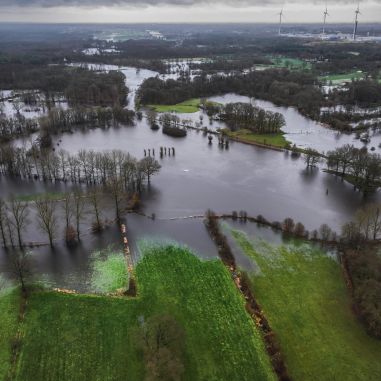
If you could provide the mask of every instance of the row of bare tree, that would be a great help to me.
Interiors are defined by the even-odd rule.
[[[120,180],[115,178],[103,187],[98,186],[90,188],[85,192],[78,190],[54,197],[47,195],[29,203],[13,197],[7,202],[0,198],[0,242],[3,247],[23,248],[25,244],[23,235],[31,221],[30,217],[31,211],[35,211],[39,227],[48,239],[50,246],[54,247],[54,242],[58,237],[60,227],[63,221],[64,238],[67,244],[73,244],[81,240],[81,228],[89,215],[89,229],[94,233],[102,231],[108,218],[103,215],[108,201],[113,201],[115,212],[115,219],[119,222],[124,211],[138,208],[140,200],[138,194],[126,192]]]
[[[81,150],[77,155],[72,155],[63,150],[57,152],[49,150],[41,150],[35,145],[29,150],[6,145],[7,146],[0,146],[0,174],[20,177],[23,178],[35,178],[55,182],[60,181],[76,183],[84,183],[88,185],[93,185],[100,184],[105,185],[111,180],[115,178],[120,179],[125,189],[132,191],[140,191],[145,180],[149,182],[152,176],[159,171],[161,167],[155,159],[151,157],[147,157],[139,161],[130,155],[119,150],[115,150],[110,152],[100,152]]]

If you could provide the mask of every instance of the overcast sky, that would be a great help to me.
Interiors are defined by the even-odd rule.
[[[321,22],[326,1],[296,0],[291,1],[273,0],[137,0],[0,0],[0,21],[43,22],[107,22],[111,23],[166,22],[277,22],[280,9],[284,7],[284,23],[305,22]],[[357,4],[357,0],[328,0],[329,22],[352,22]],[[363,0],[360,4],[361,15],[359,19],[363,22],[381,22],[381,0]]]

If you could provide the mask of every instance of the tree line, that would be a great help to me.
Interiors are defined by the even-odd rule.
[[[103,210],[104,206],[102,200],[106,197],[112,200],[115,208],[115,217],[118,222],[125,208],[134,209],[139,205],[139,192],[144,180],[150,183],[152,176],[159,172],[161,167],[157,161],[150,156],[138,161],[119,151],[115,151],[104,154],[100,157],[94,157],[94,153],[82,151],[78,155],[77,160],[81,161],[86,178],[86,187],[78,188],[72,192],[67,192],[58,200],[48,195],[36,199],[31,205],[23,200],[12,197],[8,203],[0,198],[0,236],[3,246],[20,247],[24,246],[22,234],[28,225],[29,219],[30,206],[34,207],[37,213],[39,226],[47,235],[50,246],[54,247],[54,240],[57,236],[57,231],[60,219],[65,221],[64,235],[66,242],[70,244],[80,241],[80,227],[85,215],[85,205],[89,204],[93,216],[92,231],[97,233],[104,228]],[[56,166],[65,165],[61,160]],[[96,161],[108,162],[97,165]],[[69,160],[76,158],[65,157]],[[62,174],[66,173],[63,167]]]
[[[26,136],[38,131],[39,127],[38,119],[34,118],[27,118],[21,114],[14,117],[8,117],[10,118],[0,116],[0,142],[6,142],[11,140],[14,138],[22,136]]]
[[[72,155],[63,150],[55,151],[39,149],[35,144],[31,149],[19,148],[9,146],[0,146],[0,174],[30,179],[39,179],[54,182],[60,181],[85,184],[90,186],[99,184],[104,185],[112,178],[120,179],[125,189],[136,191],[140,191],[145,180],[150,181],[152,175],[158,172],[160,168],[159,163],[151,157],[147,157],[139,161],[129,154],[118,150],[114,150],[110,152],[99,152],[82,150],[77,154]]]
[[[364,191],[365,192],[381,186],[381,155],[373,153],[368,153],[366,149],[360,149],[356,148],[352,145],[345,145],[327,153],[327,166],[330,172],[340,176],[352,183],[355,187]]]
[[[23,90],[37,89],[41,91],[45,94],[45,99],[49,100],[54,93],[62,93],[68,101],[71,106],[76,106],[80,105],[85,106],[121,106],[126,104],[128,90],[125,85],[124,76],[121,72],[115,71],[103,72],[77,67],[72,67],[61,65],[42,66],[38,65],[28,66],[22,65],[2,64],[0,72],[0,88],[5,89],[25,89]]]
[[[0,242],[3,247],[10,248],[23,248],[29,244],[24,241],[24,233],[27,229],[30,222],[30,217],[31,208],[35,210],[39,229],[44,233],[51,247],[55,246],[55,240],[59,238],[59,228],[63,226],[63,240],[69,245],[73,245],[81,241],[82,227],[88,215],[91,219],[91,232],[97,233],[103,230],[107,221],[104,217],[105,205],[104,198],[111,198],[118,201],[115,205],[116,220],[120,220],[122,212],[128,207],[135,208],[139,203],[139,196],[134,193],[127,193],[121,185],[116,193],[113,181],[120,181],[114,179],[103,187],[93,187],[86,190],[77,189],[72,192],[68,192],[62,195],[60,201],[48,195],[38,197],[34,202],[26,202],[13,197],[8,202],[0,198]]]
[[[67,132],[71,131],[75,128],[82,127],[107,127],[114,126],[120,123],[127,125],[134,124],[135,111],[127,110],[119,106],[113,107],[79,107],[71,108],[66,110],[58,108],[49,109],[48,114],[38,118],[27,118],[19,113],[14,117],[0,117],[0,141],[5,142],[21,136],[27,136],[41,129],[42,136],[46,139],[47,135],[56,134],[62,132]]]
[[[374,203],[368,205],[357,211],[352,221],[345,224],[342,229],[342,236],[345,244],[342,249],[343,253],[343,260],[351,280],[353,291],[353,298],[355,310],[364,324],[369,334],[377,338],[381,338],[381,305],[380,301],[381,291],[381,259],[378,252],[379,246],[376,242],[380,240],[381,236],[381,205]]]

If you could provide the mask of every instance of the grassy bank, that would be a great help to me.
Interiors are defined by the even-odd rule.
[[[136,299],[97,297],[80,295],[66,295],[49,292],[34,293],[30,298],[25,323],[25,336],[18,368],[18,380],[23,381],[31,379],[64,381],[79,380],[144,380],[144,361],[136,343],[136,332],[142,318],[147,319],[152,316],[167,314],[174,316],[185,330],[184,380],[274,380],[274,376],[259,333],[244,308],[244,301],[232,281],[228,272],[220,261],[202,262],[187,250],[176,246],[152,247],[144,248],[144,256],[136,268],[139,295]]]
[[[20,300],[20,296],[18,290],[8,290],[6,291],[0,292],[0,380],[4,380],[9,368],[11,356],[11,343],[16,334],[18,321],[18,316]]]
[[[343,278],[340,266],[336,261],[318,249],[306,244],[275,247],[261,241],[250,241],[244,233],[233,230],[233,236],[246,255],[254,260],[258,269],[250,277],[256,297],[278,338],[292,379],[297,380],[378,380],[381,370],[381,342],[369,337],[350,309],[351,302]]]
[[[153,108],[156,112],[163,113],[167,112],[186,113],[194,113],[198,111],[199,109],[201,100],[199,98],[195,99],[191,99],[174,105],[153,105],[147,106]]]
[[[267,145],[272,146],[278,148],[286,148],[290,144],[285,138],[283,133],[269,134],[255,134],[249,130],[243,129],[233,132],[227,129],[224,130],[225,135],[235,140],[245,143],[252,144],[256,143],[262,145]]]

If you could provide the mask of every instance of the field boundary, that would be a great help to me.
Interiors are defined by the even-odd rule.
[[[222,261],[230,273],[237,288],[243,296],[246,302],[245,307],[253,321],[260,331],[265,343],[265,347],[270,359],[274,371],[280,381],[291,381],[290,377],[274,332],[270,326],[268,321],[265,316],[263,311],[257,302],[253,293],[251,290],[245,273],[240,273],[237,268],[235,258],[225,236],[221,233],[218,221],[219,218],[211,213],[208,213],[205,221],[205,225],[212,239],[217,244],[218,253]]]

